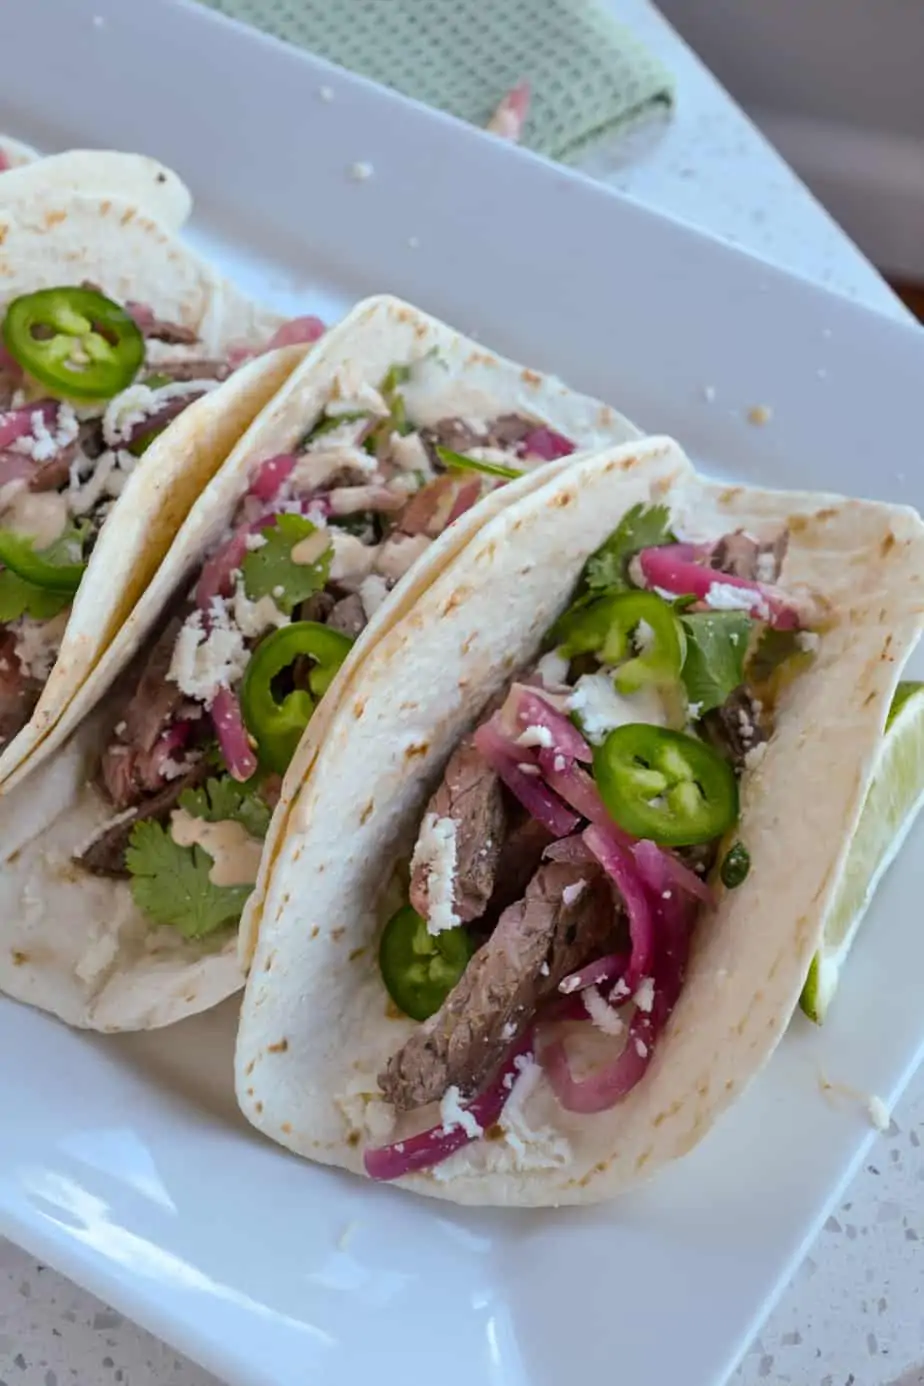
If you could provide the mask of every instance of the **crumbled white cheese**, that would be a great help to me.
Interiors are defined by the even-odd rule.
[[[52,432],[46,423],[43,411],[37,408],[30,414],[31,434],[14,440],[10,445],[11,449],[26,455],[39,464],[49,461],[78,437],[79,423],[73,407],[66,402],[59,405]]]
[[[536,747],[551,748],[553,741],[553,737],[549,728],[537,725],[528,725],[516,739],[515,744],[525,748]]]
[[[540,767],[528,762],[520,762],[517,767],[522,774],[529,776],[539,776],[541,772]]]
[[[616,982],[610,992],[610,1000],[626,999],[629,995],[629,989],[624,979],[620,978]]]
[[[377,551],[375,546],[363,544],[357,537],[333,526],[328,532],[333,548],[333,555],[330,567],[330,579],[348,588],[356,589],[360,587],[362,582],[372,571]]]
[[[395,581],[399,580],[434,541],[425,535],[404,535],[395,533],[387,538],[375,555],[375,569],[384,576]]]
[[[447,1134],[460,1127],[471,1139],[477,1139],[483,1135],[483,1130],[474,1115],[460,1103],[460,1095],[458,1087],[453,1085],[447,1089],[440,1104],[440,1112],[443,1132]]]
[[[644,977],[639,985],[633,997],[635,1003],[639,1010],[649,1014],[652,1010],[654,999],[654,981],[652,977]]]
[[[868,1100],[867,1108],[870,1121],[876,1130],[883,1133],[889,1130],[891,1123],[891,1115],[888,1108],[882,1099],[876,1095],[871,1095]]]
[[[365,379],[361,367],[354,362],[350,362],[340,368],[334,378],[331,397],[326,404],[325,411],[330,418],[353,413],[370,413],[384,418],[389,416],[390,410],[381,393]]]
[[[14,650],[23,674],[42,682],[46,680],[56,659],[69,613],[66,609],[52,620],[40,621],[25,617],[10,624],[9,628],[14,632],[15,643]]]
[[[455,874],[457,859],[456,825],[453,820],[430,813],[424,819],[411,862],[412,873],[419,868],[426,870],[428,907],[427,928],[431,936],[459,925],[459,917],[454,909]]]
[[[245,638],[255,638],[271,627],[280,628],[288,624],[290,618],[277,607],[271,595],[265,595],[254,602],[248,598],[242,582],[239,577],[231,604],[234,622]]]
[[[705,598],[706,605],[715,610],[744,610],[765,619],[770,615],[767,605],[759,592],[725,583],[715,582],[710,585]]]
[[[698,720],[702,712],[702,702],[689,702],[687,709],[688,720],[692,722]]]
[[[562,901],[565,906],[569,907],[577,901],[585,892],[588,884],[586,880],[581,879],[565,887],[562,891]]]
[[[583,733],[594,745],[599,745],[614,728],[630,723],[643,722],[661,726],[665,724],[664,708],[657,691],[651,688],[644,688],[630,697],[619,694],[608,674],[600,672],[581,676],[575,685],[568,702],[569,710],[578,715]]]
[[[389,457],[403,472],[421,472],[426,479],[430,479],[433,473],[429,454],[418,432],[412,432],[405,435],[394,433],[390,436]]]
[[[102,426],[104,440],[110,448],[118,448],[127,442],[133,429],[172,400],[211,391],[219,383],[215,380],[201,379],[186,381],[174,381],[156,388],[140,383],[133,384],[109,401],[104,412]]]
[[[773,583],[776,576],[776,558],[772,551],[767,550],[758,554],[755,567],[756,576],[759,581],[767,583]]]
[[[798,631],[796,638],[796,643],[803,652],[814,653],[819,648],[820,638],[817,633],[810,631]]]
[[[524,1057],[517,1065],[519,1071],[498,1122],[503,1131],[506,1145],[512,1154],[514,1169],[518,1171],[533,1169],[561,1168],[569,1164],[573,1157],[569,1141],[547,1126],[535,1128],[530,1126],[524,1110],[527,1102],[542,1077],[541,1067],[533,1060]],[[497,1143],[492,1143],[492,1156]]]
[[[212,603],[210,630],[206,633],[201,612],[197,611],[187,618],[176,641],[167,678],[176,683],[187,696],[210,705],[221,687],[229,688],[242,677],[249,658],[242,632],[229,619],[227,603],[217,596]]]
[[[536,672],[542,681],[544,687],[551,690],[567,687],[567,679],[569,668],[569,661],[556,650],[551,650],[540,659],[536,666]]]
[[[597,986],[591,985],[583,990],[581,995],[588,1014],[594,1025],[604,1033],[613,1036],[619,1035],[624,1030],[624,1023],[611,1005],[601,994]]]
[[[635,1042],[635,1049],[639,1057],[644,1058],[648,1056],[648,1046],[640,1037],[636,1037]]]
[[[80,480],[81,464],[77,459],[70,469],[68,493],[68,505],[72,514],[76,516],[84,515],[94,510],[104,495],[110,494],[110,484],[119,459],[119,452],[109,450],[102,453],[93,465],[93,471],[86,483],[82,484]]]
[[[366,617],[370,619],[383,603],[389,595],[389,588],[385,579],[378,574],[371,574],[362,581],[359,588],[359,594]]]
[[[768,747],[768,742],[761,742],[747,750],[744,756],[744,764],[745,768],[751,771],[755,770],[760,764],[765,757]]]
[[[255,551],[265,546],[268,541],[266,535],[261,532],[254,532],[246,535],[245,540],[245,545],[248,551]]]

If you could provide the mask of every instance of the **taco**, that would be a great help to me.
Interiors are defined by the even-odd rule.
[[[0,208],[0,766],[0,787],[27,761],[90,672],[158,567],[190,506],[253,418],[304,355],[304,346],[250,360],[257,350],[318,332],[315,318],[283,324],[277,315],[258,308],[128,201],[74,197],[37,197]],[[217,385],[243,364],[228,389],[216,393]]]
[[[651,439],[581,460],[490,519],[371,653],[332,714],[252,912],[258,940],[243,1004],[236,1058],[237,1095],[244,1114],[261,1132],[302,1155],[460,1203],[543,1205],[590,1202],[614,1195],[694,1146],[776,1046],[796,1005],[857,820],[894,687],[924,618],[924,527],[914,511],[870,502],[717,485],[700,479],[671,440]]]
[[[323,339],[247,431],[192,508],[166,560],[42,751],[47,756],[78,726],[79,733],[38,779],[34,772],[0,822],[5,861],[0,890],[0,985],[9,993],[47,1007],[71,1022],[103,1029],[160,1025],[213,1003],[242,984],[235,929],[254,882],[272,808],[283,823],[289,802],[281,781],[297,751],[309,719],[318,736],[337,694],[313,717],[329,686],[361,665],[365,653],[504,500],[504,486],[523,493],[568,463],[573,450],[635,436],[635,429],[613,410],[495,356],[395,299],[365,302]]]
[[[0,207],[45,196],[63,197],[78,193],[85,196],[114,197],[130,201],[168,231],[178,231],[189,217],[193,202],[189,190],[176,173],[158,161],[142,155],[103,150],[73,150],[41,157],[24,146],[8,146],[9,142],[0,136]]]

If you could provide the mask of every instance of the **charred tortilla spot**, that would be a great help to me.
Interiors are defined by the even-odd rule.
[[[563,508],[571,504],[575,501],[576,497],[573,492],[561,492],[552,501],[552,505],[557,508]]]
[[[404,755],[404,759],[408,761],[424,755],[429,751],[429,742],[413,743],[405,749]]]
[[[484,1139],[488,1141],[496,1141],[504,1138],[505,1134],[503,1128],[497,1123],[493,1123],[484,1133]]]
[[[697,1086],[697,1093],[704,1098],[708,1095],[710,1085],[708,1078],[704,1078]]]
[[[375,805],[373,800],[369,800],[363,808],[360,814],[360,824],[363,825],[368,821],[374,810]]]
[[[825,522],[838,516],[839,512],[837,508],[831,507],[826,507],[816,512],[815,519],[820,522]]]
[[[447,615],[462,605],[465,600],[471,595],[471,589],[467,586],[463,585],[455,590],[447,600],[443,608],[442,614]]]
[[[414,711],[419,707],[417,702],[406,701],[400,704],[400,711]],[[467,650],[463,646],[463,653],[467,653]]]
[[[281,1124],[281,1131],[286,1134],[291,1134],[293,1128],[290,1123],[286,1122]]]
[[[877,691],[873,689],[867,696],[864,700],[862,706],[865,707],[869,705],[877,696]]]
[[[360,1142],[360,1132],[353,1130],[349,1132],[347,1139],[347,1144],[350,1146],[355,1148]]]
[[[734,1090],[735,1084],[734,1079],[730,1078],[726,1080],[724,1087],[726,1093],[730,1093]]]
[[[254,1097],[254,1090],[252,1086],[247,1088],[246,1092],[248,1097]]]
[[[267,1053],[285,1053],[289,1047],[287,1038],[284,1037],[279,1041],[273,1044],[267,1045]]]
[[[741,493],[743,488],[736,486],[723,489],[719,494],[718,499],[718,503],[722,505],[731,505]]]
[[[743,1036],[744,1030],[746,1029],[748,1021],[748,1016],[745,1014],[734,1028],[735,1032],[739,1037]]]
[[[273,951],[268,956],[264,965],[264,971],[268,972],[272,970],[275,957],[275,951]]]
[[[468,636],[462,644],[461,651],[463,655],[468,655],[476,639],[474,632],[472,635]]]
[[[345,932],[345,926],[338,926],[331,930],[331,934],[330,936],[333,941],[339,941],[343,936]]]
[[[521,377],[524,382],[533,386],[539,386],[542,382],[542,378],[539,374],[532,370],[527,368],[521,372]]]
[[[357,720],[361,719],[364,713],[366,704],[364,699],[357,699],[353,706],[353,714]]]
[[[889,531],[882,541],[880,548],[881,557],[885,557],[895,545],[896,541],[893,533]]]
[[[263,1105],[262,1101],[257,1100],[254,1105],[254,1108],[257,1114],[262,1114],[263,1110]]]
[[[404,1014],[389,997],[386,1003],[385,1012],[386,1018],[391,1019],[405,1019]]]
[[[49,210],[45,215],[44,222],[46,229],[50,229],[54,226],[63,222],[66,220],[66,213],[62,211]]]
[[[651,1158],[652,1152],[650,1148],[641,1153],[637,1158],[635,1162],[635,1170],[640,1171],[649,1160]]]
[[[352,950],[348,956],[348,961],[352,962],[355,961],[365,954],[366,950],[365,946],[361,946]]]
[[[11,955],[14,966],[22,966],[29,962],[30,960],[29,954],[23,951],[13,949]]]
[[[247,1065],[245,1069],[245,1076],[250,1076],[254,1069],[256,1060],[251,1060]]]
[[[8,856],[6,859],[6,863],[12,865],[17,861],[21,853],[21,849],[17,849]]]
[[[309,937],[312,939],[316,938],[319,935],[320,929],[318,925],[314,925],[311,930]]]

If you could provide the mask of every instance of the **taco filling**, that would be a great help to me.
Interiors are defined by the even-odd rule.
[[[759,763],[774,732],[774,699],[817,648],[823,608],[813,598],[792,596],[779,582],[788,540],[785,529],[766,540],[736,531],[708,545],[678,542],[666,507],[634,507],[586,564],[574,599],[550,632],[540,661],[519,674],[483,711],[480,723],[456,748],[425,811],[410,864],[397,871],[385,894],[405,896],[380,935],[379,968],[392,1004],[421,1025],[390,1059],[378,1079],[380,1090],[412,1135],[365,1153],[365,1171],[374,1178],[391,1179],[434,1166],[473,1140],[500,1133],[504,1107],[519,1076],[538,1063],[563,1109],[588,1115],[611,1108],[642,1079],[680,992],[693,930],[714,905],[717,890],[739,887],[749,870],[748,844],[738,836],[739,784]],[[569,1057],[569,1034],[587,1024],[598,1029],[602,1052],[597,1067],[577,1075]],[[439,1103],[441,1122],[421,1131],[420,1110]]]
[[[135,901],[154,923],[175,926],[185,937],[198,939],[236,924],[256,874],[260,847],[283,775],[311,717],[355,640],[391,590],[441,533],[488,491],[538,465],[574,452],[574,444],[538,420],[511,413],[492,420],[445,419],[417,427],[412,404],[416,373],[440,368],[429,358],[415,366],[393,366],[376,389],[352,370],[340,370],[324,411],[295,452],[265,459],[254,469],[231,522],[202,565],[193,586],[162,623],[159,633],[122,681],[98,775],[99,786],[116,817],[79,853],[78,861],[92,873],[129,877]]]
[[[231,348],[224,359],[204,359],[192,328],[162,319],[145,303],[111,301],[92,283],[49,288],[14,298],[2,317],[0,357],[0,748],[29,722],[57,655],[71,607],[102,525],[148,446],[173,420],[255,353],[248,348]],[[324,328],[315,318],[286,323],[262,349],[314,339]]]

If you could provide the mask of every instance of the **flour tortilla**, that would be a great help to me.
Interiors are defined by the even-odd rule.
[[[665,501],[683,538],[711,540],[737,527],[768,534],[788,523],[792,537],[782,579],[788,591],[806,584],[831,602],[831,621],[812,664],[782,696],[776,729],[759,768],[744,775],[740,835],[752,851],[748,879],[699,921],[685,989],[643,1082],[611,1111],[584,1118],[561,1110],[537,1069],[532,1090],[508,1115],[513,1137],[472,1144],[432,1171],[401,1180],[410,1190],[461,1203],[534,1206],[595,1202],[625,1190],[693,1147],[769,1056],[793,1013],[860,811],[893,691],[924,620],[924,525],[910,509],[834,497],[721,486],[699,479],[672,440],[651,439],[579,461],[532,494],[512,500],[440,574],[409,614],[372,651],[348,695],[341,697],[294,807],[267,882],[257,947],[245,995],[236,1056],[236,1093],[245,1116],[266,1135],[304,1156],[362,1173],[363,1147],[401,1138],[375,1077],[415,1026],[393,1015],[376,966],[381,891],[396,856],[410,852],[426,801],[450,753],[489,697],[536,648],[572,593],[583,562],[634,503]],[[582,1044],[617,1045],[588,1025]]]
[[[71,1024],[106,1030],[152,1028],[211,1006],[244,984],[234,937],[188,944],[171,928],[156,928],[134,908],[127,882],[93,877],[73,865],[70,858],[113,813],[87,782],[106,737],[105,693],[152,633],[169,599],[191,581],[207,550],[222,538],[259,462],[293,449],[317,420],[347,370],[376,385],[393,364],[419,359],[437,348],[443,363],[434,377],[424,373],[412,406],[419,415],[433,420],[464,410],[488,419],[519,409],[589,446],[637,435],[635,428],[613,410],[487,352],[436,321],[389,297],[366,301],[315,345],[243,436],[190,509],[167,558],[132,608],[91,676],[83,681],[35,759],[24,766],[8,799],[0,802],[0,989],[53,1012]],[[310,727],[312,744],[321,739],[342,690],[360,675],[367,654],[474,534],[516,494],[525,495],[570,463],[563,459],[493,493],[435,542],[362,633]],[[308,768],[301,748],[286,779],[264,853],[271,855],[284,832],[290,801]],[[103,594],[98,588],[87,602],[87,632],[93,630]],[[138,507],[140,529],[150,529],[152,506]],[[249,957],[249,933],[242,936],[244,961]]]
[[[26,146],[12,147],[6,139],[0,138],[0,151],[7,154],[12,167],[0,175],[0,208],[29,202],[38,197],[65,197],[75,194],[91,197],[114,197],[134,203],[167,231],[177,232],[189,217],[193,200],[188,188],[175,172],[155,159],[141,155],[105,150],[73,150],[40,158]]]
[[[0,133],[0,153],[9,167],[6,171],[19,168],[29,164],[41,158],[39,152],[33,147],[11,136]]]
[[[161,563],[189,509],[250,423],[305,355],[306,347],[296,347],[258,357],[185,411],[149,447],[102,530],[70,613],[60,652],[29,724],[0,752],[0,793],[9,786],[15,774],[34,763],[32,758],[101,657]],[[76,197],[38,197],[26,205],[0,206],[0,316],[11,298],[39,288],[90,279],[120,303],[130,298],[150,304],[161,316],[196,329],[201,341],[188,351],[203,356],[221,356],[232,344],[266,342],[282,319],[252,303],[177,240],[168,235],[130,201]]]

